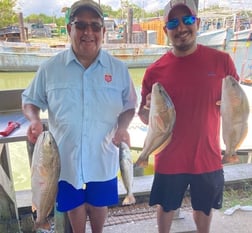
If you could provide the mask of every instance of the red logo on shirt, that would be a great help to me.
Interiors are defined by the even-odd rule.
[[[105,73],[104,78],[106,82],[111,82],[112,80],[112,75],[110,74],[106,74]]]

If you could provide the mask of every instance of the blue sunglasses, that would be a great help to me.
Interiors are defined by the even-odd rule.
[[[177,18],[173,18],[175,19],[172,19],[165,23],[167,24],[165,25],[167,29],[172,30],[178,27],[180,22],[181,21]],[[194,24],[196,20],[196,16],[192,15],[188,15],[190,16],[184,16],[182,17],[182,21],[184,25],[192,25]]]

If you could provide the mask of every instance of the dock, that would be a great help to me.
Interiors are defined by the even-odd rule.
[[[225,185],[225,189],[229,189],[232,188],[236,189],[241,187],[248,183],[252,183],[252,163],[243,163],[241,164],[229,165],[225,165],[224,168]],[[133,193],[137,197],[149,196],[152,183],[153,179],[153,175],[143,175],[145,176],[140,176],[134,177]],[[25,190],[16,192],[17,206],[19,209],[29,207],[31,206],[31,190]],[[119,178],[118,187],[119,195],[120,199],[124,197],[126,195],[126,191],[121,180]]]
[[[4,129],[9,121],[19,121],[23,123],[7,137],[0,137],[0,232],[21,232],[25,233],[32,232],[31,203],[31,190],[24,190],[15,192],[11,166],[10,165],[10,156],[8,144],[12,142],[24,141],[28,143],[26,135],[27,128],[29,124],[25,119],[21,111],[21,101],[20,97],[22,90],[13,90],[9,91],[0,91],[0,99],[7,99],[12,101],[2,101],[0,104],[0,128]],[[250,149],[246,149],[238,150],[238,155],[245,158],[246,162],[244,163],[232,165],[224,165],[225,189],[233,188],[234,189],[242,187],[248,184],[252,184],[252,148]],[[144,175],[134,176],[134,181],[133,192],[137,199],[144,197],[148,198],[152,184],[153,179],[153,175],[142,176]],[[54,212],[56,232],[65,233],[71,233],[69,222],[65,214],[60,213],[55,210]],[[186,229],[181,229],[173,232],[194,232],[193,224],[187,223],[187,219],[184,219],[186,224],[180,223],[178,227],[185,226]],[[126,192],[120,179],[118,183],[119,196],[121,200],[126,193]],[[141,151],[141,147],[132,147],[131,150]],[[29,162],[31,162],[32,156],[28,152]],[[189,231],[189,225],[193,228]]]

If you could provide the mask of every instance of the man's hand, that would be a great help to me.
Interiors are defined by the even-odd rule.
[[[117,146],[119,146],[121,142],[125,142],[130,148],[130,137],[128,132],[127,129],[123,128],[119,129],[121,128],[118,128],[113,139],[112,138],[113,143]]]
[[[27,134],[28,140],[29,141],[34,144],[35,144],[38,137],[41,133],[43,130],[43,125],[40,120],[36,120],[38,121],[32,121],[29,127],[28,128]]]

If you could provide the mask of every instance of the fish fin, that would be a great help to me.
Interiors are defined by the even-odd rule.
[[[136,203],[136,200],[133,194],[129,195],[127,195],[124,199],[122,203],[123,206],[127,205],[131,205]]]
[[[238,144],[235,149],[236,150],[239,148],[246,137],[248,133],[248,128],[247,126],[243,133],[243,135],[242,135]]]
[[[161,152],[170,142],[172,137],[172,132],[167,139],[156,149],[151,153],[153,154],[157,154]]]
[[[140,156],[137,160],[134,165],[134,167],[139,167],[143,168],[148,166],[148,160],[149,156],[148,156],[145,158],[144,156]]]
[[[154,118],[154,122],[155,126],[152,126],[152,128],[156,128],[155,127],[159,129],[161,132],[165,133],[166,131],[167,126],[166,128],[165,125],[165,124],[161,117],[158,115],[157,114]]]
[[[35,212],[37,208],[36,207],[33,203],[32,205],[32,212]]]
[[[149,156],[142,155],[141,154],[135,163],[134,166],[137,167],[141,167],[143,168],[148,166],[148,162]],[[172,137],[172,132],[167,139],[156,149],[152,152],[151,151],[151,155],[153,154],[157,154],[161,152],[170,142]]]
[[[222,159],[222,164],[230,164],[239,163],[239,161],[240,161],[238,156],[236,155],[231,156],[229,155],[224,155]]]
[[[44,165],[39,165],[38,167],[38,171],[41,177],[46,177],[48,174],[48,169],[43,166]]]

